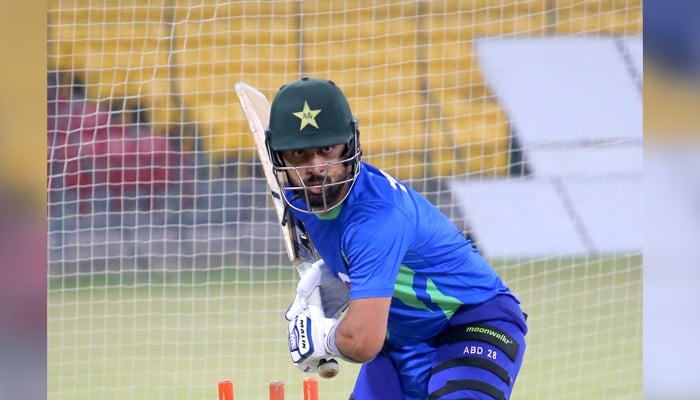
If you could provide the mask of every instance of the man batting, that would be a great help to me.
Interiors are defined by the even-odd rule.
[[[427,399],[508,399],[521,366],[525,349],[526,321],[517,299],[492,268],[456,227],[432,204],[405,184],[373,166],[362,161],[358,127],[345,96],[333,82],[314,78],[303,78],[283,86],[272,101],[266,140],[271,160],[289,209],[303,225],[322,259],[300,282],[297,298],[287,312],[289,348],[295,365],[306,372],[314,372],[320,360],[334,358],[363,364],[350,398],[358,400]],[[332,291],[335,308],[324,317],[313,317],[304,310],[304,295],[320,283],[323,298],[323,280],[341,280],[349,290],[349,305],[337,299],[338,290]],[[340,316],[339,303],[345,311]]]

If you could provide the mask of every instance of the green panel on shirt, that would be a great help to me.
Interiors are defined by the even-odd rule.
[[[394,289],[393,297],[397,298],[410,307],[418,309],[422,309],[427,311],[431,311],[424,303],[417,298],[417,295],[413,289],[414,274],[416,273],[404,265],[401,265],[399,271],[395,284]]]

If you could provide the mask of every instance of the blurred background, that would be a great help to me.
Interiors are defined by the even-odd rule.
[[[46,87],[46,10],[44,2],[20,2],[1,0],[0,5],[0,105],[0,270],[2,274],[0,281],[0,399],[46,399],[46,159],[46,121],[45,117]]]
[[[645,0],[644,5],[644,164],[645,174],[644,207],[644,342],[644,386],[645,398],[667,399],[692,399],[700,397],[700,374],[694,364],[700,355],[700,348],[693,338],[700,338],[700,292],[696,289],[700,281],[700,254],[698,243],[700,236],[700,96],[700,3],[696,1],[676,0]]]

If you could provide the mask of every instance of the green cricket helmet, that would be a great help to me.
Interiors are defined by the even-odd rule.
[[[269,124],[266,135],[271,150],[279,151],[328,146],[350,142],[356,134],[356,123],[352,115],[347,99],[341,90],[331,81],[314,78],[304,77],[282,87],[272,101]]]
[[[269,154],[281,187],[286,187],[302,197],[306,205],[306,210],[288,202],[289,206],[303,212],[327,212],[336,207],[347,197],[359,172],[361,154],[357,121],[353,117],[347,99],[341,90],[332,81],[315,78],[304,77],[281,87],[271,103],[269,125],[266,131],[266,140]],[[288,182],[286,174],[299,174],[298,168],[285,166],[279,152],[283,151],[332,146],[344,143],[345,148],[341,158],[337,163],[345,164],[349,169],[348,176],[339,182],[324,184],[324,197],[310,195],[307,186],[292,187],[282,182]],[[349,183],[348,189],[342,200],[333,197],[341,186]]]

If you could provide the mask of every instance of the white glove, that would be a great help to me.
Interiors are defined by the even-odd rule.
[[[334,359],[323,359],[310,357],[306,359],[297,363],[293,363],[295,367],[306,373],[316,374],[317,373],[324,378],[329,378],[334,376],[338,374],[339,369],[337,361]],[[325,376],[322,371],[325,367],[327,371],[328,370],[334,370],[335,372],[331,375]]]
[[[304,360],[297,363],[293,363],[295,367],[306,373],[316,374],[318,372],[321,360],[316,358],[308,358]]]
[[[297,285],[295,298],[288,308],[285,314],[286,321],[291,321],[303,312],[308,309],[308,301],[315,289],[319,287],[322,275],[319,263],[323,261],[321,259],[313,264],[305,263],[296,268],[300,271],[301,277]],[[312,304],[318,308],[322,308],[320,304]]]
[[[332,271],[328,268],[323,260],[319,260],[312,264],[305,263],[297,268],[303,273],[297,287],[296,294],[294,300],[285,313],[285,318],[290,321],[312,306],[323,310],[323,316],[330,318],[338,318],[345,309],[349,303],[349,289],[344,282],[333,275]],[[319,288],[320,297],[320,304],[316,304],[319,300],[314,299],[314,289]]]
[[[307,313],[302,313],[294,318],[289,324],[288,329],[288,345],[292,361],[297,367],[306,372],[316,372],[320,360],[339,356],[340,354],[335,343],[335,331],[338,324],[338,320],[334,318],[312,318]]]

